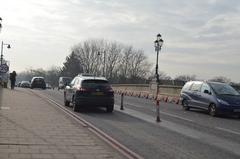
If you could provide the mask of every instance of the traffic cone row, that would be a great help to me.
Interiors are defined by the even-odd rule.
[[[157,96],[153,94],[151,94],[147,92],[136,91],[124,90],[115,90],[114,93],[119,95],[123,94],[125,96],[130,96],[134,97],[143,98],[151,100],[157,100],[167,103],[181,104],[179,102],[179,100],[180,102],[179,97],[175,96],[159,95]]]

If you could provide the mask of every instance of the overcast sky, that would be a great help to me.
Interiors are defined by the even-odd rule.
[[[159,59],[159,69],[174,78],[178,75],[185,74],[191,75],[195,74],[199,79],[207,79],[217,76],[225,76],[236,82],[240,82],[240,0],[130,0],[0,0],[0,16],[3,20],[2,23],[3,27],[0,34],[0,40],[11,44],[12,48],[8,50],[4,46],[4,57],[11,62],[10,69],[19,72],[29,68],[40,68],[47,69],[54,65],[61,66],[74,44],[93,38],[111,40],[117,41],[132,46],[137,49],[143,49],[151,62],[155,65],[156,55],[153,42],[157,34],[161,32],[164,42]]]

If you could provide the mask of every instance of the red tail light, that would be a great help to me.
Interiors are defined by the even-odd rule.
[[[111,96],[115,95],[114,94],[114,93],[113,89],[109,86],[110,87],[106,87],[106,93]]]
[[[77,91],[82,92],[88,92],[89,90],[85,88],[83,88],[79,86],[78,88],[77,86]]]
[[[113,92],[113,89],[109,86],[110,87],[106,87],[106,91],[109,92]]]

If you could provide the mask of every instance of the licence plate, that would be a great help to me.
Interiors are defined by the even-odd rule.
[[[234,109],[234,112],[240,112],[240,109]]]
[[[96,92],[91,94],[98,96],[104,95],[103,92]]]

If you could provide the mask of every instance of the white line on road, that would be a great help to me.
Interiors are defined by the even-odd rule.
[[[163,114],[173,117],[184,120],[191,122],[195,122],[193,120],[186,118],[176,115],[172,114],[162,111],[160,111],[160,114]]]
[[[143,106],[136,105],[132,104],[126,103],[127,105],[139,108],[143,108]]]
[[[11,108],[9,107],[0,107],[1,110],[9,110]]]
[[[180,119],[191,122],[195,122],[193,120],[186,118],[173,114],[162,111],[160,111],[160,114],[162,114],[166,115]],[[136,107],[140,108],[138,107],[144,108],[142,106],[138,106],[134,104],[130,103],[131,104],[127,103],[126,104],[130,106]],[[155,111],[154,110],[154,112],[155,112]]]
[[[240,156],[240,144],[233,141],[230,141],[223,138],[218,137],[214,135],[209,134],[181,125],[174,123],[170,121],[162,120],[162,122],[158,123],[156,121],[153,116],[148,115],[134,110],[125,108],[122,112],[120,109],[120,107],[119,105],[115,105],[116,109],[113,109],[123,113],[124,113],[142,120],[147,122],[152,123],[159,126],[170,130],[189,137],[208,144],[211,145],[216,146],[225,150],[232,152],[237,155]]]
[[[128,102],[129,103],[124,103],[130,106],[136,107],[139,108],[143,108],[143,106],[136,105]],[[120,102],[122,100],[119,99],[115,99]]]
[[[240,132],[239,132],[229,129],[218,127],[214,127],[217,129],[227,132],[238,135],[240,135]]]

